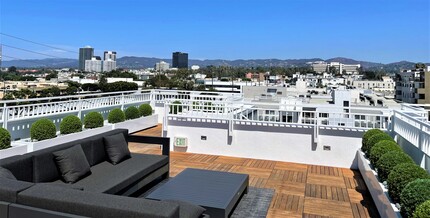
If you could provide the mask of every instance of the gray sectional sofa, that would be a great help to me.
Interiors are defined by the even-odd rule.
[[[117,129],[105,133],[48,148],[23,155],[15,156],[0,160],[0,167],[9,170],[16,179],[0,177],[0,218],[6,217],[10,218],[21,217],[194,217],[202,217],[202,211],[196,210],[194,206],[186,203],[170,201],[156,201],[142,198],[130,197],[134,193],[169,176],[169,138],[137,136],[129,135],[127,130]],[[72,184],[65,183],[54,159],[53,152],[60,151],[76,145],[80,144],[91,169],[91,174]],[[122,133],[128,142],[136,142],[158,144],[163,146],[162,155],[139,154],[131,153],[131,157],[115,165],[109,162],[105,150],[104,137],[118,134]]]

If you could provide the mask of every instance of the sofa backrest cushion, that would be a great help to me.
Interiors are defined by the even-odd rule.
[[[34,183],[31,183],[23,181],[13,180],[4,178],[0,178],[0,201],[4,201],[12,203],[16,203],[16,201],[18,193],[34,185]]]
[[[18,155],[3,159],[0,159],[0,166],[7,169],[12,172],[12,173],[16,178],[18,180],[30,182],[34,181],[33,180],[33,162],[32,155],[26,154],[24,155]]]
[[[116,129],[111,131],[96,135],[89,138],[87,139],[91,140],[92,144],[92,160],[90,163],[91,167],[102,162],[110,160],[109,159],[106,152],[106,151],[103,137],[113,135],[120,133],[124,134],[124,136],[127,140],[128,133],[128,129]]]
[[[58,180],[62,178],[59,170],[55,162],[53,152],[63,150],[71,147],[77,144],[81,144],[83,150],[89,163],[92,157],[92,153],[91,140],[82,139],[80,140],[74,141],[52,147],[51,147],[30,153],[33,157],[33,182],[37,183],[44,182],[50,182]]]
[[[82,148],[80,144],[68,148],[60,151],[53,152],[54,158],[55,156],[55,161],[61,173],[63,180],[68,183],[74,183],[80,179],[90,174],[91,173],[90,166],[86,158]]]
[[[173,203],[156,201],[139,198],[135,198],[99,193],[64,188],[42,184],[37,184],[32,187],[18,194],[17,203],[24,205],[76,215],[92,217],[160,217],[179,217],[179,206]]]
[[[104,137],[104,141],[106,152],[111,163],[115,165],[126,159],[130,158],[131,156],[130,150],[129,150],[127,141],[122,133],[112,135]]]

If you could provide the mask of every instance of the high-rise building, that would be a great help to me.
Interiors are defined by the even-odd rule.
[[[172,56],[172,67],[175,68],[188,68],[188,53],[176,52],[174,52]]]
[[[169,70],[169,63],[162,61],[161,61],[155,64],[155,70],[158,71],[164,71]]]
[[[83,69],[87,72],[102,72],[102,65],[103,67],[102,61],[100,56],[93,56],[90,60],[86,60],[85,63],[85,69]]]
[[[109,60],[116,61],[116,54],[118,54],[114,51],[104,51],[104,60]]]
[[[103,67],[102,71],[105,72],[109,72],[116,69],[116,61],[110,60],[112,59],[106,59],[108,60],[104,60],[103,63]]]
[[[84,71],[86,67],[85,64],[87,60],[91,60],[94,55],[94,48],[93,48],[89,46],[85,46],[87,47],[81,48],[79,50],[79,70]]]

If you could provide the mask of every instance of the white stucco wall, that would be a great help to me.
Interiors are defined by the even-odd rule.
[[[240,157],[280,161],[320,165],[350,168],[357,169],[356,154],[361,145],[361,133],[357,132],[343,137],[332,131],[325,131],[328,135],[320,135],[318,144],[313,143],[313,128],[254,126],[234,125],[234,129],[232,133],[232,138],[228,136],[228,123],[214,123],[179,121],[169,121],[167,132],[167,137],[171,137],[171,147],[173,150],[173,141],[174,137],[184,137],[188,139],[188,145],[187,152],[196,153]],[[330,151],[324,150],[322,145],[327,145],[331,147]],[[202,140],[200,136],[206,136],[206,140]]]

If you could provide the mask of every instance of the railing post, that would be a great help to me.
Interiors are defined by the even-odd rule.
[[[3,128],[6,129],[7,129],[8,117],[8,110],[7,105],[8,104],[4,103],[3,108],[3,115],[2,113],[3,119]]]
[[[81,118],[82,114],[82,101],[81,97],[79,97],[78,106],[78,116],[82,121],[82,116]]]
[[[125,102],[124,97],[124,93],[121,93],[121,110],[124,110],[124,106]]]

